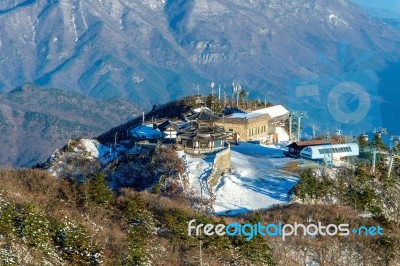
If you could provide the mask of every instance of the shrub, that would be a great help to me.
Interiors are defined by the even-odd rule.
[[[6,266],[17,265],[18,265],[18,258],[13,252],[10,246],[11,245],[1,245],[0,248],[0,265]]]
[[[108,183],[106,179],[106,175],[103,173],[96,173],[93,178],[88,181],[88,189],[90,200],[96,204],[101,205],[106,205],[113,201],[113,195],[112,191],[108,188]]]
[[[53,239],[56,245],[61,251],[64,259],[70,261],[74,263],[85,265],[98,265],[102,264],[102,253],[99,247],[91,244],[91,240],[87,230],[83,225],[79,224],[66,220],[62,222],[53,221]]]
[[[0,196],[0,235],[5,236],[13,237],[15,233],[14,220],[16,216],[14,209],[12,205],[8,203]]]

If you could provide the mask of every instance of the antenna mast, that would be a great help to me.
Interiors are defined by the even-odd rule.
[[[193,85],[193,88],[196,92],[197,100],[196,98],[196,102],[199,106],[201,104],[200,93],[200,89],[199,85]]]
[[[232,85],[234,93],[236,93],[236,97],[237,95],[236,100],[238,110],[239,108],[239,97],[240,93],[242,90],[241,85],[239,84],[235,86],[234,82],[233,81]]]

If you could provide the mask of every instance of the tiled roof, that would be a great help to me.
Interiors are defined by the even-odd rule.
[[[208,108],[204,108],[199,112],[194,114],[187,117],[188,120],[205,121],[211,121],[218,120],[221,118],[216,115],[214,115]]]

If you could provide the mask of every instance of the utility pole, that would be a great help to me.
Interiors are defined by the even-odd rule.
[[[218,92],[218,100],[221,100],[221,85],[219,85]]]
[[[302,117],[306,118],[308,117],[306,112],[300,112],[298,116],[298,129],[297,134],[298,134],[297,138],[299,142],[300,141],[301,131],[301,119]]]
[[[341,136],[341,133],[342,131],[340,127],[340,124],[339,124],[337,129],[336,130],[336,134],[337,136]]]
[[[231,98],[232,102],[232,106],[234,101],[236,90],[235,92],[236,88],[234,80],[232,83],[232,100]]]
[[[223,90],[224,98],[224,111],[226,107],[226,92],[227,91]]]
[[[394,142],[393,150],[396,150],[400,140],[400,136],[396,136],[398,135],[394,136],[391,136],[390,141],[392,145],[392,142]]]
[[[373,151],[373,156],[372,161],[373,159],[372,166],[372,174],[374,175],[376,171],[376,160],[377,148],[378,148],[376,144],[378,143],[375,143],[373,147],[372,153]],[[381,128],[381,127],[379,128],[375,128],[373,131],[374,134],[380,139],[382,138],[382,134],[388,134],[387,129],[385,128]]]
[[[214,100],[214,89],[215,85],[214,81],[212,81],[210,86],[211,88],[211,97],[210,108],[213,113],[214,110],[214,104],[213,106]]]
[[[385,128],[378,127],[380,128],[375,128],[373,131],[374,134],[377,139],[382,140],[382,134],[388,134],[387,129]],[[378,146],[377,148],[379,148]]]
[[[390,158],[389,162],[388,177],[390,177],[393,167],[393,163],[396,156],[397,147],[399,143],[400,139],[400,136],[396,135],[395,136],[391,136],[390,140],[390,144],[391,146],[393,141],[394,146],[390,148]]]
[[[300,111],[293,111],[291,115],[292,117],[297,118],[297,141],[300,141],[301,131],[301,118],[308,118],[308,116],[306,112]]]
[[[306,112],[300,111],[294,111],[289,113],[289,137],[291,140],[292,126],[292,118],[297,118],[297,141],[300,141],[301,131],[301,118],[308,118],[308,116]]]
[[[311,125],[313,133],[313,137],[315,140],[316,136],[316,130],[317,128],[315,124],[314,123]]]
[[[380,138],[382,138],[382,134],[388,134],[387,129],[385,128],[375,128],[373,131],[374,135],[375,134]]]
[[[330,141],[331,139],[330,133],[328,129],[327,130],[326,137],[327,138],[325,139]]]
[[[375,146],[374,145],[372,152],[373,152],[372,165],[372,174],[375,174],[376,162],[376,156],[377,150]]]

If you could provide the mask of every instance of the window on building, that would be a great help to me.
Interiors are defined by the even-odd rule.
[[[318,149],[319,153],[322,154],[339,153],[348,152],[352,152],[352,151],[351,147],[348,146],[346,147],[330,148]]]

